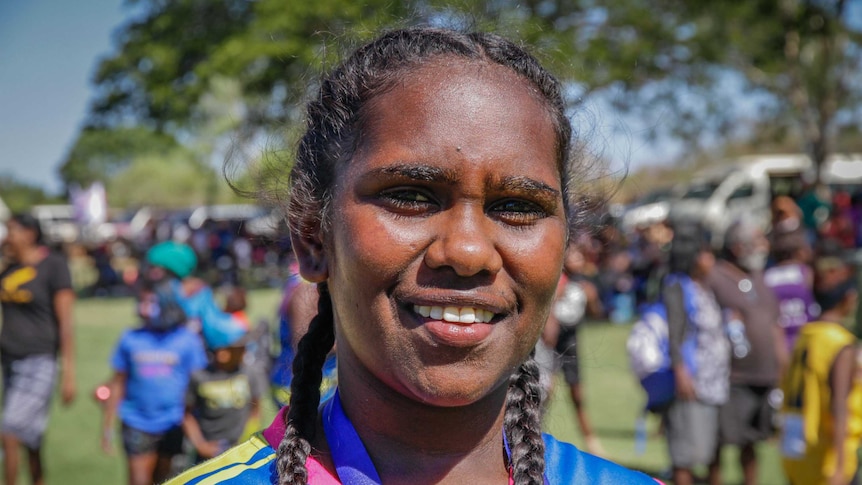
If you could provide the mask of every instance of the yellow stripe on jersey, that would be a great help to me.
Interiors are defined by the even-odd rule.
[[[223,483],[229,483],[233,479],[244,473],[267,466],[275,458],[275,454],[262,436],[258,432],[248,440],[232,448],[219,456],[200,464],[186,471],[165,483],[164,485],[182,485],[190,483],[197,485],[209,485]],[[265,449],[270,449],[269,453],[263,454],[259,453]]]

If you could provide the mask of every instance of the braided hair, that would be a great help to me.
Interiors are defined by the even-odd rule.
[[[445,57],[454,57],[502,65],[517,73],[543,103],[551,118],[556,135],[556,155],[568,220],[573,228],[576,212],[568,190],[576,178],[572,162],[572,128],[566,113],[560,83],[521,47],[497,35],[484,33],[463,33],[442,29],[421,27],[392,31],[358,49],[321,82],[319,95],[308,104],[306,115],[306,130],[298,145],[296,159],[290,176],[291,196],[288,206],[288,216],[291,232],[300,237],[308,237],[328,230],[329,207],[337,168],[349,162],[357,146],[364,114],[363,109],[369,100],[391,88],[408,71],[434,59]],[[286,420],[286,432],[277,450],[278,485],[301,485],[307,482],[306,461],[311,451],[310,442],[314,435],[320,396],[321,369],[326,355],[332,348],[334,340],[333,307],[325,286],[321,284],[317,315],[312,321],[307,334],[301,339],[293,366],[290,407]],[[541,435],[541,390],[538,364],[531,356],[510,379],[504,418],[505,433],[511,448],[511,472],[517,485],[539,485],[543,483],[544,447]]]

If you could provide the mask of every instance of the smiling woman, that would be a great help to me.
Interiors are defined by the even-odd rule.
[[[654,483],[651,479],[586,454],[541,434],[539,370],[530,354],[546,321],[560,274],[569,228],[577,212],[569,203],[569,184],[580,163],[570,157],[571,133],[557,81],[526,52],[498,36],[419,28],[392,32],[359,49],[322,82],[320,94],[307,108],[307,130],[301,141],[291,178],[289,213],[292,240],[303,278],[318,284],[320,305],[295,359],[291,403],[261,435],[171,483],[352,484],[501,483],[530,484],[555,483]],[[321,365],[334,344],[338,358],[338,392],[319,409]]]

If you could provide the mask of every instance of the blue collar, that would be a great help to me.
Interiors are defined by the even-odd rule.
[[[323,425],[328,445],[339,480],[344,485],[381,485],[381,480],[364,446],[353,425],[344,413],[341,403],[339,393],[336,389],[335,395],[323,406]],[[507,457],[511,458],[510,448],[504,432],[503,441]],[[545,485],[549,483],[546,475],[544,481]]]

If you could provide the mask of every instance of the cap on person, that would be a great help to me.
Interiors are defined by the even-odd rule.
[[[150,265],[161,267],[169,271],[181,279],[190,275],[196,267],[197,263],[197,257],[193,249],[188,245],[171,241],[167,241],[155,245],[149,249],[146,256],[146,260]]]

